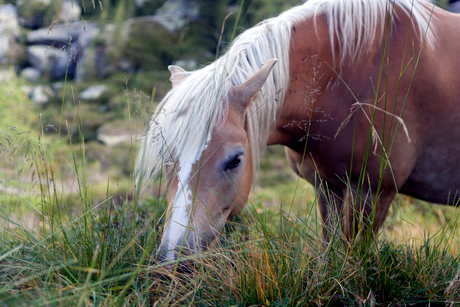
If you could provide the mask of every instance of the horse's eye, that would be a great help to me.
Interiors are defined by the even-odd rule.
[[[240,165],[241,161],[242,154],[237,154],[239,155],[235,155],[232,160],[228,162],[225,168],[225,170],[230,170],[234,169]]]

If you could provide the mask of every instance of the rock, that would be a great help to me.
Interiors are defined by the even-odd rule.
[[[105,85],[95,85],[91,86],[82,92],[80,93],[79,98],[83,100],[96,100],[100,99],[105,92],[108,91],[108,87]]]
[[[110,64],[107,58],[108,47],[104,44],[100,44],[95,47],[93,60],[95,73],[100,78],[106,78],[114,69],[113,65]]]
[[[90,44],[92,40],[98,36],[100,32],[95,23],[89,22],[72,22],[71,27],[67,23],[56,26],[51,30],[44,28],[29,32],[27,39],[27,43],[33,46],[27,47],[27,56],[32,66],[37,67],[37,62],[34,58],[40,58],[40,63],[43,63],[44,45],[50,51],[46,52],[54,58],[48,60],[45,64],[40,64],[41,72],[48,71],[51,79],[54,80],[64,79],[66,72],[66,68],[68,56],[68,48],[70,48],[70,56],[68,74],[69,79],[75,78],[79,72],[77,68],[79,60],[84,57],[85,50]],[[72,39],[69,45],[69,38]],[[59,52],[55,52],[56,48]]]
[[[51,85],[52,89],[56,92],[64,88],[65,83],[63,82],[56,82]]]
[[[147,0],[134,0],[135,4],[137,8],[142,8],[145,4],[146,1],[147,3]]]
[[[76,21],[80,20],[82,10],[80,6],[77,1],[63,0],[60,15],[60,20],[64,22],[69,22],[69,20]]]
[[[456,2],[449,4],[449,8],[448,8],[450,12],[456,13],[460,13],[460,1],[459,1],[457,2]]]
[[[74,79],[77,73],[77,64],[79,59],[81,55],[80,51],[72,45],[71,50],[69,55],[66,49],[61,49],[56,56],[49,56],[49,78],[53,81],[63,79],[65,78],[66,74],[69,79]]]
[[[119,63],[119,69],[120,71],[129,73],[133,74],[135,72],[135,68],[133,62],[128,59],[121,59]]]
[[[31,67],[27,67],[20,72],[21,77],[22,77],[26,80],[32,82],[34,82],[40,77],[41,73],[39,69]]]
[[[52,89],[50,87],[42,85],[39,85],[32,90],[29,97],[31,100],[33,104],[46,104],[50,99],[54,98],[54,93]]]
[[[182,59],[178,60],[173,64],[179,66],[188,71],[195,70],[198,66],[198,60],[196,59]]]
[[[55,47],[60,48],[63,46],[68,45],[70,36],[72,39],[71,43],[77,45],[79,49],[85,49],[90,43],[99,33],[99,31],[95,23],[89,22],[72,22],[70,29],[68,23],[58,25],[51,30],[47,27],[38,29],[30,32],[27,37],[27,43],[31,45],[52,45]]]
[[[64,78],[67,70],[68,77],[70,79],[74,78],[77,70],[76,66],[81,53],[77,50],[75,46],[71,45],[70,59],[66,48],[54,48],[44,45],[35,45],[27,47],[26,52],[29,63],[36,69],[37,69],[43,74],[49,74],[50,80],[56,80]],[[69,63],[69,68],[67,69],[67,63]]]
[[[143,134],[142,131],[130,131],[129,127],[124,127],[124,124],[119,124],[109,123],[103,125],[97,129],[97,140],[110,147],[112,147],[122,143],[127,142],[133,141],[135,142],[141,138]]]
[[[17,53],[18,46],[15,39],[19,36],[19,29],[18,16],[17,11],[15,6],[11,4],[7,4],[5,5],[0,5],[0,64],[7,64],[11,58],[11,62],[15,62],[15,56]]]
[[[58,49],[54,48],[50,48],[49,46],[43,45],[36,45],[34,46],[29,46],[26,50],[27,57],[30,64],[35,68],[42,72],[47,69],[48,65],[48,56],[51,54],[57,54]]]
[[[169,32],[176,33],[185,25],[187,21],[193,21],[199,19],[199,7],[196,1],[182,0],[169,0],[165,2],[161,8],[159,8],[153,18],[156,21],[169,31]]]

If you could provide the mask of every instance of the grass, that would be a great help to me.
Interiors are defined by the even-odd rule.
[[[285,213],[268,209],[260,210],[259,204],[252,205],[236,220],[227,226],[225,234],[213,244],[208,252],[192,257],[195,263],[189,273],[171,272],[171,263],[158,263],[151,255],[159,241],[161,230],[161,218],[165,203],[162,198],[150,198],[136,204],[137,208],[127,201],[122,207],[111,207],[104,203],[96,210],[91,208],[65,224],[58,217],[49,215],[42,228],[33,230],[20,227],[2,235],[0,266],[2,271],[0,301],[5,305],[30,306],[75,304],[79,306],[151,305],[160,306],[178,305],[217,306],[249,305],[282,306],[328,305],[343,306],[393,305],[420,306],[439,303],[443,305],[458,302],[460,297],[460,258],[451,254],[446,248],[450,243],[447,235],[433,242],[427,236],[422,246],[410,243],[399,244],[380,239],[368,244],[359,240],[350,243],[337,233],[329,243],[323,242],[315,232],[315,220],[311,212],[297,213],[287,217]]]

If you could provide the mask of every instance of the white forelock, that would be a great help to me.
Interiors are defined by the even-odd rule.
[[[416,0],[310,0],[281,14],[277,17],[262,22],[241,34],[222,57],[213,63],[199,70],[189,73],[187,77],[164,97],[152,118],[143,140],[136,163],[137,175],[138,179],[156,177],[164,163],[178,161],[185,155],[193,157],[196,161],[201,154],[212,129],[218,129],[219,125],[226,116],[228,105],[228,93],[232,85],[237,86],[241,84],[261,68],[264,63],[273,58],[277,58],[278,62],[261,90],[260,94],[251,104],[247,111],[247,119],[248,135],[251,146],[254,171],[258,166],[260,152],[273,128],[283,102],[289,79],[289,52],[291,29],[293,25],[307,18],[315,18],[320,14],[326,16],[330,34],[329,38],[333,51],[335,42],[339,43],[341,61],[353,61],[368,50],[375,39],[381,39],[382,33],[376,33],[378,28],[386,21],[385,14],[392,11],[392,3],[402,8],[406,14],[412,18],[414,27],[420,38],[426,37],[427,44],[433,46],[435,37],[433,30],[427,30],[431,16],[432,5],[427,2]]]

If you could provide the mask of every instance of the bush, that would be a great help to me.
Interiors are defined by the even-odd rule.
[[[174,52],[178,39],[177,35],[170,33],[155,21],[147,17],[141,17],[133,20],[127,23],[126,27],[128,27],[127,32],[126,39],[121,47],[120,57],[122,58],[129,59],[134,65],[137,68],[141,67],[147,70],[160,70],[165,69],[166,66],[172,63],[174,56]]]

